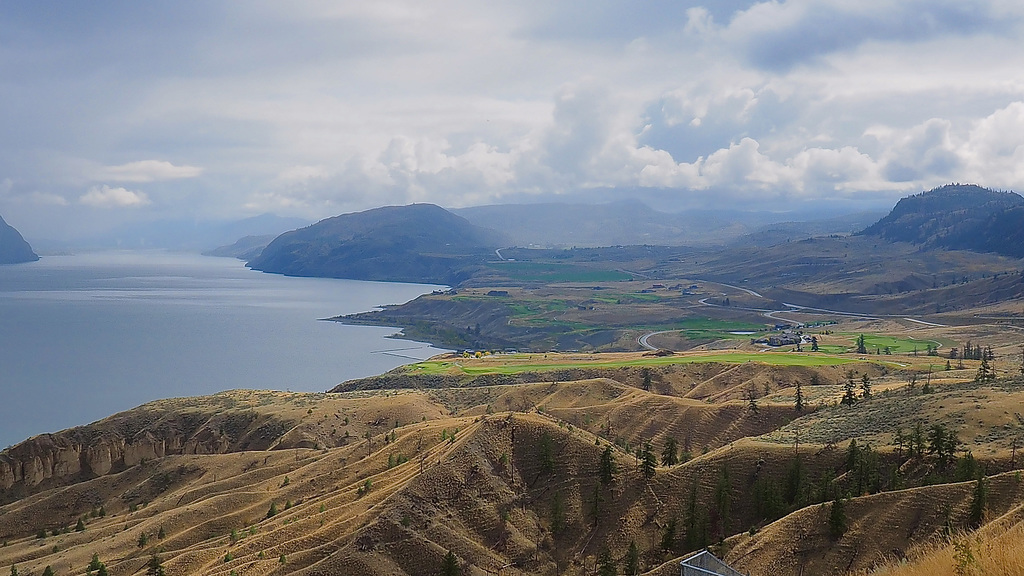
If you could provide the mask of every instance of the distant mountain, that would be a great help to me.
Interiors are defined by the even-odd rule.
[[[669,246],[722,245],[779,223],[788,223],[786,230],[772,236],[772,240],[781,237],[780,241],[837,233],[850,234],[878,218],[876,214],[867,220],[859,219],[860,226],[851,227],[849,220],[842,217],[823,218],[819,213],[785,213],[781,212],[693,209],[675,213],[658,211],[639,201],[621,201],[605,204],[559,203],[489,205],[452,210],[476,225],[495,229],[508,236],[510,242],[516,246],[553,248],[576,247],[600,247],[622,245],[656,245]]]
[[[497,233],[471,224],[463,218],[432,204],[414,204],[406,206],[391,206],[337,216],[279,236],[248,264],[252,269],[288,275],[391,281],[455,284],[469,277],[477,266],[488,258],[494,258],[493,249],[505,244]]]
[[[959,249],[995,253],[1012,257],[1024,257],[1024,197],[1012,192],[1000,192],[973,185],[951,184],[901,199],[887,216],[862,231],[863,235],[876,236],[892,241],[901,241],[922,245],[927,248]]]
[[[31,247],[17,230],[5,222],[0,215],[0,264],[10,264],[37,261],[39,258],[33,251]]]
[[[299,218],[283,217],[272,214],[263,215],[232,221],[215,220],[173,219],[134,223],[120,227],[108,233],[67,245],[65,249],[87,248],[162,249],[203,251],[228,245],[246,236],[276,236],[286,231],[309,225],[311,221]]]
[[[203,252],[203,255],[218,257],[230,257],[248,261],[257,257],[276,237],[276,235],[259,235],[257,236],[244,236],[232,244],[215,248],[215,249]]]

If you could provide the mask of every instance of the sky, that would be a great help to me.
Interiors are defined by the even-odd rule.
[[[1024,190],[1024,4],[1015,0],[918,0],[646,1],[583,0],[226,2],[181,0],[170,2],[13,0],[0,6],[0,214],[28,237],[68,238],[127,223],[163,219],[239,219],[267,212],[313,220],[381,205],[432,202],[448,207],[555,200],[600,202],[636,198],[668,212],[698,207],[788,211],[888,207],[901,197],[950,182],[970,182],[997,189]]]

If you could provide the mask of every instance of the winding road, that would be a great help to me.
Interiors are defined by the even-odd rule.
[[[800,312],[816,314],[828,314],[851,317],[866,320],[878,320],[882,318],[894,318],[903,320],[928,327],[945,327],[946,325],[920,320],[899,315],[870,315],[851,312],[809,307],[786,303],[782,304],[787,308],[780,310],[735,306],[725,306],[708,302],[709,297],[698,300],[699,305],[757,312],[763,316],[774,321],[780,320],[802,326],[802,322],[782,317],[777,315],[789,312]],[[664,330],[645,333],[637,338],[637,343],[646,350],[659,350],[649,343],[649,338],[660,334],[676,332],[681,330]],[[737,290],[758,298],[765,299],[763,295],[753,290],[720,282],[697,280],[706,284],[711,284]],[[723,291],[722,296],[726,295]]]

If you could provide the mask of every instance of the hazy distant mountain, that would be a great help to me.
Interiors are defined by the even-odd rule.
[[[108,248],[137,249],[209,250],[230,244],[246,236],[274,236],[309,224],[309,220],[266,214],[234,221],[200,220],[165,220],[135,223],[118,228],[108,233],[77,243],[69,248]]]
[[[276,237],[276,235],[260,235],[258,236],[246,236],[239,239],[232,244],[215,248],[215,249],[203,252],[203,256],[228,257],[249,261],[259,256],[263,249],[271,243]]]
[[[463,208],[452,211],[477,225],[494,229],[508,236],[511,243],[517,246],[558,247],[596,247],[622,245],[663,245],[667,246],[723,244],[777,223],[787,222],[789,230],[781,240],[836,233],[852,233],[878,218],[876,213],[865,219],[863,214],[852,218],[858,225],[848,226],[844,216],[825,219],[809,212],[804,214],[697,209],[674,213],[660,212],[638,201],[623,201],[605,204],[569,204],[563,203],[495,205]],[[805,226],[803,220],[816,225]]]
[[[0,264],[9,264],[36,261],[40,258],[34,253],[31,247],[17,230],[5,222],[0,215]]]
[[[1012,192],[1000,192],[973,185],[951,184],[900,200],[888,215],[862,231],[864,235],[878,236],[891,241],[901,241],[919,244],[929,248],[936,247],[998,253],[1005,256],[1024,257],[1024,197]]]
[[[492,250],[505,244],[495,232],[473,225],[463,218],[432,204],[414,204],[406,206],[391,206],[337,216],[279,236],[248,264],[252,269],[289,275],[376,280],[454,284],[468,277],[475,266],[485,259],[494,257]]]

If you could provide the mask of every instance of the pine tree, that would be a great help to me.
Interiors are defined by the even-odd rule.
[[[972,528],[976,528],[980,526],[983,520],[987,506],[987,479],[983,476],[977,479],[973,493],[970,506],[969,521]]]
[[[799,379],[796,383],[795,404],[795,411],[801,414],[804,408],[804,403],[802,391],[802,387]]]
[[[753,414],[757,414],[759,410],[757,403],[757,398],[756,393],[753,386],[748,387],[746,395],[748,403],[748,408]]]
[[[600,482],[604,485],[610,485],[614,480],[614,476],[616,469],[612,449],[609,444],[602,453],[600,460]]]
[[[652,386],[652,378],[651,371],[649,367],[644,367],[642,370],[642,378],[643,376],[642,384],[642,388],[646,391],[650,391]]]
[[[269,519],[278,514],[278,510],[275,502],[272,502],[270,507],[265,517],[265,518]]]
[[[649,480],[655,476],[655,469],[657,465],[657,461],[649,442],[644,444],[641,456],[642,458],[642,473],[645,478]]]
[[[674,550],[675,545],[677,522],[676,518],[672,517],[668,522],[663,532],[660,545],[662,550],[670,552]]]
[[[818,340],[816,336],[812,336],[811,339],[811,352],[815,352],[819,351],[819,347]]]
[[[84,522],[82,518],[79,518],[75,527],[76,532],[81,532],[85,531],[86,528]]]
[[[865,337],[862,333],[856,340],[856,353],[861,354],[867,354],[866,343]]]
[[[981,358],[981,363],[975,378],[975,382],[989,382],[995,378],[994,372],[991,369],[987,355],[983,355]]]
[[[661,462],[663,466],[673,466],[679,463],[678,454],[678,444],[674,437],[669,437],[666,441],[665,447],[663,449],[661,457]]]
[[[631,541],[624,560],[624,574],[627,576],[636,576],[640,573],[639,556],[639,551],[635,541]]]
[[[154,553],[150,558],[146,565],[146,576],[165,576],[165,571],[160,558]]]
[[[831,504],[829,512],[828,521],[829,534],[835,539],[839,538],[848,530],[845,508],[845,504],[842,498],[836,498]]]
[[[54,572],[51,566],[47,565],[44,569],[42,576],[54,576]]]
[[[449,550],[443,560],[440,572],[441,576],[460,576],[461,570],[458,562],[453,552]]]
[[[94,553],[87,567],[87,571],[91,572],[99,569],[102,564],[99,559],[97,553]]]
[[[144,532],[142,532],[139,537],[137,541],[138,548],[142,548],[146,546],[148,542],[148,535]]]
[[[546,474],[550,474],[554,468],[554,450],[552,436],[546,431],[541,434],[539,442],[539,459],[541,471]]]
[[[871,396],[871,382],[869,377],[867,373],[862,375],[861,381],[862,399],[869,399]]]
[[[854,375],[852,370],[848,370],[846,374],[846,380],[844,384],[844,394],[841,400],[841,404],[852,406],[856,401],[855,387],[854,380]]]
[[[598,576],[617,576],[617,569],[614,562],[608,549],[603,549],[598,558]]]

